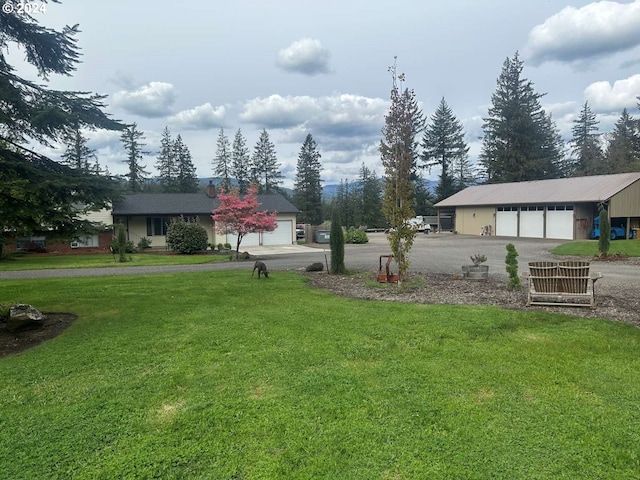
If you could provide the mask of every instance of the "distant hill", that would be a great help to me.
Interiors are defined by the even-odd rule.
[[[328,185],[323,185],[323,198],[330,198],[335,197],[340,186],[339,184],[332,184]],[[438,182],[434,180],[424,179],[423,181],[426,188],[432,193],[434,192]],[[359,186],[359,181],[353,181],[355,182],[350,182],[350,186]]]

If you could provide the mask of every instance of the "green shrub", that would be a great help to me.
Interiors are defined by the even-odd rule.
[[[608,213],[603,204],[599,204],[599,222],[600,234],[598,244],[599,252],[601,256],[607,256],[610,248],[610,242],[611,228]]]
[[[170,249],[181,254],[192,254],[196,252],[206,250],[208,243],[207,233],[204,227],[195,222],[180,219],[171,223],[167,229],[166,242]]]
[[[514,245],[510,243],[506,245],[507,253],[505,260],[506,266],[506,270],[508,274],[507,288],[512,289],[516,289],[521,287],[521,283],[520,279],[518,275],[518,263],[517,258],[519,255],[516,250]]]
[[[334,208],[332,214],[330,236],[331,262],[330,273],[335,274],[339,274],[346,273],[346,268],[344,262],[344,245],[345,241],[344,234],[341,224],[339,209]]]
[[[146,237],[142,237],[138,242],[137,247],[140,251],[151,248],[151,245],[152,241]]]
[[[231,244],[227,242],[227,243],[224,244],[224,248],[227,249],[231,249]]]
[[[223,245],[222,243],[218,243],[217,246],[218,251],[222,251],[223,249]]]
[[[353,225],[349,230],[346,235],[346,243],[357,244],[363,244],[368,243],[369,239],[365,231],[360,229],[356,229]]]

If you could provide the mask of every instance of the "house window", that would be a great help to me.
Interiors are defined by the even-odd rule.
[[[100,236],[96,235],[81,237],[75,241],[71,242],[71,248],[80,248],[95,247],[99,246],[99,237]]]
[[[171,220],[167,217],[146,217],[147,231],[147,236],[165,236],[166,234],[168,225]]]
[[[28,247],[32,247],[34,244],[45,249],[46,245],[46,238],[43,236],[32,236],[30,237],[21,237],[17,238],[16,245],[16,249],[24,249]]]

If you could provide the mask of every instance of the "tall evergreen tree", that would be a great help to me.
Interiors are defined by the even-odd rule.
[[[124,127],[104,113],[103,97],[87,93],[51,90],[47,84],[50,75],[71,75],[79,62],[80,53],[75,36],[79,31],[77,26],[57,30],[40,25],[38,20],[47,19],[46,15],[31,15],[15,13],[0,15],[0,82],[0,221],[0,259],[2,255],[3,234],[9,230],[16,235],[29,235],[39,231],[46,231],[48,237],[71,238],[93,226],[81,217],[85,212],[106,207],[119,192],[114,179],[70,168],[21,146],[20,143],[31,141],[48,146],[72,132],[75,126],[119,130]],[[27,52],[26,61],[36,68],[38,80],[34,81],[18,76],[6,57],[15,45]]]
[[[94,149],[89,148],[87,144],[87,139],[83,136],[78,123],[74,123],[72,133],[65,135],[65,141],[66,149],[62,156],[63,163],[72,168],[82,171],[99,173],[99,167],[97,164],[97,157]]]
[[[121,136],[121,140],[127,156],[127,159],[123,162],[128,165],[128,173],[124,175],[128,180],[128,190],[134,193],[140,192],[143,190],[145,179],[149,173],[145,170],[146,166],[141,163],[144,154],[148,153],[142,150],[145,145],[142,141],[145,135],[137,129],[137,124],[133,123],[124,130]]]
[[[638,129],[638,122],[624,109],[620,117],[616,123],[612,133],[606,151],[606,163],[609,167],[609,173],[622,173],[627,172],[640,171],[640,132]]]
[[[274,144],[270,141],[268,132],[264,128],[254,149],[251,168],[251,180],[259,185],[259,192],[264,194],[273,193],[279,190],[279,186],[282,182],[283,175],[280,170],[280,164],[278,163]]]
[[[411,248],[416,232],[408,222],[414,215],[415,189],[412,178],[415,174],[417,154],[416,149],[417,142],[416,117],[417,113],[414,108],[415,93],[411,90],[401,88],[405,78],[403,73],[398,76],[395,63],[389,70],[392,76],[391,105],[385,119],[385,124],[382,130],[383,136],[379,149],[384,170],[384,185],[383,212],[390,228],[389,239],[391,249],[398,264],[400,282],[404,281],[409,264],[408,254]]]
[[[346,179],[341,179],[335,196],[332,203],[332,209],[337,209],[340,213],[340,217],[342,222],[347,228],[354,225],[359,216],[358,205],[359,192],[357,186]]]
[[[159,182],[162,188],[163,192],[170,193],[179,191],[179,188],[177,180],[178,175],[175,155],[173,146],[173,142],[169,129],[165,125],[160,142],[160,150],[157,157],[156,168],[159,173]]]
[[[177,176],[176,180],[177,180],[178,191],[182,193],[193,193],[197,192],[198,186],[198,179],[196,173],[196,169],[193,163],[191,154],[188,148],[184,143],[179,133],[173,145],[173,151],[175,158]]]
[[[555,142],[556,132],[552,120],[541,107],[540,100],[543,94],[536,93],[531,82],[522,77],[523,63],[516,52],[513,59],[507,58],[504,63],[502,71],[497,81],[497,88],[492,97],[492,104],[483,123],[484,134],[481,153],[479,158],[488,181],[493,183],[522,181],[555,178],[559,175],[558,166],[562,159],[562,153]]]
[[[571,145],[571,173],[573,176],[588,175],[594,175],[607,173],[608,169],[604,162],[604,157],[600,140],[600,135],[598,131],[599,122],[589,106],[588,102],[585,102],[578,118],[573,121]]]
[[[361,167],[359,176],[360,188],[360,197],[359,201],[360,205],[358,223],[364,225],[375,228],[381,228],[385,226],[385,220],[382,211],[382,187],[380,181],[375,172],[370,170],[363,162]]]
[[[229,140],[225,134],[223,128],[221,128],[218,137],[216,155],[213,161],[213,172],[214,176],[222,178],[221,186],[227,191],[230,191],[231,187],[232,153]]]
[[[245,194],[248,190],[250,183],[250,156],[248,148],[246,146],[246,141],[239,128],[234,137],[232,149],[232,176],[238,181],[238,189],[240,194]]]
[[[421,172],[415,185],[415,204],[414,211],[419,215],[433,215],[436,213],[434,205],[436,202],[433,194],[429,189]]]
[[[441,169],[440,179],[436,189],[436,201],[446,198],[465,187],[463,180],[457,183],[454,168],[459,165],[463,166],[468,158],[469,147],[464,139],[464,130],[462,124],[455,116],[443,97],[424,133],[422,142],[423,152],[422,157],[425,167],[430,168],[436,166]],[[463,175],[468,173],[463,170]]]
[[[320,161],[321,155],[318,150],[317,144],[310,133],[305,139],[298,156],[295,184],[294,183],[293,203],[301,212],[299,219],[301,222],[316,225],[322,223],[322,191],[321,166]]]

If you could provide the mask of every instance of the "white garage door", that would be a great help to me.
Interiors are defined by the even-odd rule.
[[[293,241],[293,225],[292,221],[282,221],[277,223],[277,228],[272,232],[264,232],[262,235],[262,244],[266,246],[271,245],[291,245]]]
[[[251,233],[244,236],[241,243],[240,247],[240,251],[242,251],[243,247],[253,246],[257,246],[260,244],[259,240],[260,238],[258,233]],[[230,243],[232,248],[235,249],[237,242],[237,235],[227,234],[227,242]]]
[[[544,234],[544,206],[527,206],[521,208],[520,215],[520,237],[529,238],[543,238]]]
[[[557,206],[548,206],[547,208],[546,223],[546,237],[552,239],[565,239],[572,240],[574,237],[574,217],[573,206],[567,205],[561,205]]]
[[[498,207],[496,214],[496,236],[509,236],[516,237],[518,233],[518,216],[517,207]]]

